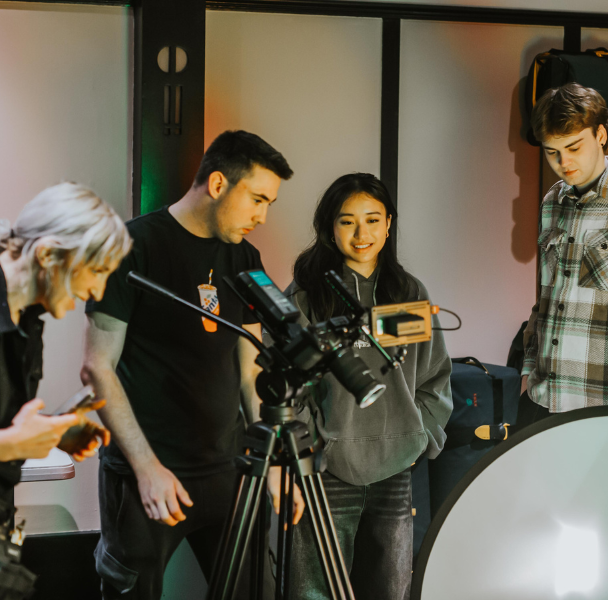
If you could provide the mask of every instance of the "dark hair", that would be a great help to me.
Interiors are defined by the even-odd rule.
[[[547,90],[535,105],[531,115],[531,125],[535,136],[541,143],[549,136],[566,136],[583,130],[591,127],[595,137],[600,124],[607,128],[608,116],[608,111],[605,100],[599,92],[592,88],[584,87],[576,83],[570,83],[563,86]]]
[[[204,155],[194,181],[194,186],[197,187],[205,183],[212,172],[219,171],[224,175],[231,185],[236,185],[242,178],[246,177],[255,165],[268,169],[286,181],[294,174],[283,155],[258,136],[242,130],[237,131],[226,131],[219,135],[211,144]]]
[[[316,319],[323,321],[343,311],[341,303],[332,292],[321,276],[331,268],[341,275],[344,256],[332,241],[334,224],[344,202],[355,194],[364,193],[381,202],[386,208],[387,216],[392,215],[391,229],[395,233],[397,229],[397,214],[386,186],[372,174],[362,173],[351,173],[343,176],[334,181],[324,193],[317,206],[313,221],[315,238],[311,245],[297,257],[294,267],[294,279],[297,285],[307,292],[309,303]],[[378,256],[379,275],[377,280],[376,297],[379,304],[402,302],[418,297],[418,286],[412,276],[408,274],[398,262],[395,245],[387,241]]]

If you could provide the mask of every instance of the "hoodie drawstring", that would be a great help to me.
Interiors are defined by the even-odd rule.
[[[360,302],[361,301],[359,288],[359,284],[357,276],[353,273],[352,274],[352,275],[355,281],[355,283],[357,298]]]
[[[355,285],[357,297],[358,300],[361,301],[358,278],[355,273],[351,273],[351,274],[355,281]],[[376,294],[376,290],[378,283],[378,277],[375,278],[372,296],[373,298],[373,305],[375,306],[377,305]]]

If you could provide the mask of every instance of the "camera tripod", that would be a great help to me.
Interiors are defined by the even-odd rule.
[[[293,534],[293,495],[295,474],[299,475],[303,494],[310,515],[317,547],[332,600],[354,600],[354,596],[338,540],[321,477],[323,455],[321,444],[314,442],[305,424],[295,419],[295,409],[291,406],[269,406],[262,404],[260,421],[248,427],[245,443],[245,453],[236,458],[236,465],[240,473],[231,509],[207,594],[207,600],[231,600],[234,595],[247,550],[251,542],[251,571],[250,600],[263,600],[263,564],[266,547],[266,499],[268,470],[272,466],[281,466],[281,495],[279,517],[276,593],[276,600],[289,600],[291,549]]]
[[[287,344],[297,354],[290,358],[284,350],[268,348],[250,332],[178,296],[173,292],[132,270],[126,277],[129,284],[177,303],[223,326],[250,341],[260,353],[256,361],[264,370],[257,376],[256,389],[263,402],[260,413],[262,420],[248,427],[244,453],[236,458],[236,465],[240,473],[232,505],[207,593],[207,600],[233,600],[247,550],[251,543],[251,600],[263,600],[263,570],[266,547],[266,516],[265,505],[268,471],[271,466],[281,466],[281,498],[280,502],[276,591],[275,600],[289,600],[289,586],[293,522],[293,495],[295,475],[299,476],[305,501],[309,511],[315,539],[329,590],[331,600],[354,600],[354,595],[340,547],[321,477],[323,456],[321,442],[315,443],[305,424],[296,420],[293,402],[304,383],[300,371],[310,372],[316,367],[320,376],[329,367],[322,362],[328,351],[334,362],[343,358],[343,354],[337,354],[330,348],[342,348],[342,340],[334,347],[329,340],[300,335],[302,328],[294,322],[299,313],[281,293],[263,271],[246,272],[238,276],[248,276],[247,293],[256,297],[252,304],[224,277],[226,284],[270,332],[266,318],[279,319],[289,339]],[[348,382],[362,365],[366,377],[358,379],[354,395],[362,407],[371,404],[386,387],[370,376],[365,363],[356,363],[352,356],[339,380],[349,389]],[[349,293],[335,273],[330,272],[328,281],[339,296],[360,318],[365,310]],[[401,363],[387,354],[367,331],[363,330],[392,367],[397,367]],[[331,324],[346,336],[352,321],[335,323]],[[299,362],[301,368],[294,370],[291,365],[293,358]],[[255,309],[258,302],[264,310]]]

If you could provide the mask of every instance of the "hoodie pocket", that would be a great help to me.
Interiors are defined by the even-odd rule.
[[[342,480],[353,485],[366,485],[383,480],[410,467],[426,449],[427,443],[427,434],[421,430],[416,432],[383,435],[357,438],[328,438],[324,450],[327,461],[327,471]]]

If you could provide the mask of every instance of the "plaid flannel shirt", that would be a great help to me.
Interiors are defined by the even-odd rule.
[[[532,313],[522,375],[529,375],[527,387],[530,399],[553,412],[563,412],[584,407],[608,404],[608,171],[606,169],[595,187],[580,197],[576,195],[574,188],[561,181],[554,185],[544,198],[541,208],[539,245],[540,249],[539,276],[540,293],[539,300]]]

